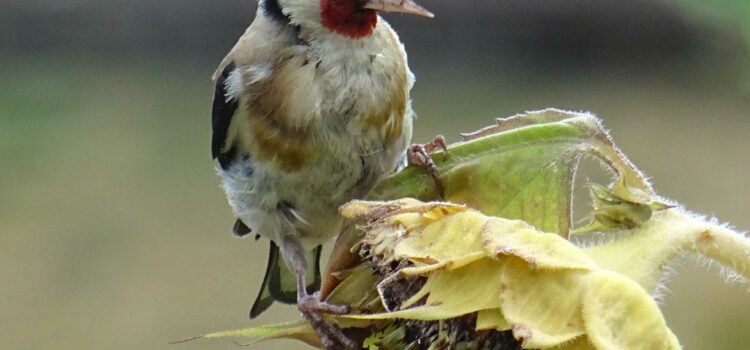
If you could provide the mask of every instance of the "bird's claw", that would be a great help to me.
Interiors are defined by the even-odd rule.
[[[325,320],[322,315],[327,314],[339,315],[346,314],[350,311],[349,306],[343,306],[333,305],[320,300],[319,291],[311,295],[306,295],[299,298],[298,303],[299,309],[303,316],[307,319],[318,334],[325,349],[340,349],[353,350],[359,348],[354,341],[344,334],[342,330],[335,325]]]
[[[299,302],[299,307],[302,312],[306,311],[315,311],[319,313],[329,314],[336,315],[342,315],[346,314],[350,312],[350,308],[345,305],[336,305],[330,304],[320,299],[320,292],[318,291],[311,295],[307,295],[303,296]]]
[[[443,150],[447,155],[447,146],[445,138],[441,135],[437,135],[432,142],[423,145],[419,144],[411,145],[407,150],[407,159],[408,163],[424,168],[428,175],[433,178],[436,190],[440,197],[444,198],[444,187],[442,182],[439,177],[439,173],[435,164],[430,155],[434,151],[439,148]]]

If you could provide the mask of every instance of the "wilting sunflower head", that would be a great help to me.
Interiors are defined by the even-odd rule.
[[[367,327],[369,336],[363,342],[372,348],[397,349],[427,348],[419,344],[431,344],[429,348],[499,349],[516,346],[537,349],[635,349],[679,349],[679,343],[667,327],[655,303],[638,283],[616,272],[604,269],[583,249],[578,248],[557,234],[541,232],[522,221],[487,216],[463,206],[446,203],[422,203],[411,199],[397,202],[353,202],[341,209],[344,216],[364,218],[362,243],[356,247],[363,258],[362,264],[344,273],[342,282],[328,299],[334,303],[354,300],[349,297],[363,290],[376,290],[367,302],[358,301],[353,314],[336,318],[341,326]],[[354,288],[350,282],[356,280],[371,284],[365,288]],[[365,274],[376,278],[367,280]]]

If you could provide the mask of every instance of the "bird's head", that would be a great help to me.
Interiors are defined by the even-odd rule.
[[[355,39],[365,37],[372,33],[377,23],[379,11],[408,13],[433,18],[433,14],[412,0],[277,0],[283,10],[296,25],[319,27],[338,34]]]

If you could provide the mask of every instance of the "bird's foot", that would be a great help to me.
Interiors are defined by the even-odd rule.
[[[320,300],[320,294],[317,292],[311,295],[306,295],[299,298],[298,303],[299,310],[317,332],[323,345],[327,349],[340,349],[353,350],[358,348],[357,344],[351,339],[344,334],[342,330],[335,325],[325,320],[322,315],[326,314],[341,315],[350,312],[349,307],[333,305]]]
[[[442,149],[447,155],[447,146],[445,138],[441,135],[437,135],[432,142],[423,145],[417,144],[410,146],[407,150],[407,157],[408,163],[421,167],[426,171],[429,176],[433,178],[436,190],[440,197],[444,198],[444,187],[442,182],[439,178],[439,173],[435,164],[430,155],[434,151],[438,148]]]

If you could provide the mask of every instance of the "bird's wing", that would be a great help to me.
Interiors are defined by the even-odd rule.
[[[287,171],[298,169],[311,159],[309,138],[306,133],[306,127],[317,101],[311,85],[316,66],[307,60],[307,49],[299,43],[297,28],[288,25],[283,16],[271,14],[258,16],[220,65],[213,77],[215,85],[212,113],[212,156],[223,170],[229,169],[233,163],[242,157],[249,157],[254,162],[264,162],[267,167]],[[271,242],[268,264],[260,292],[251,310],[251,318],[260,314],[274,302],[295,303],[297,298],[296,274],[288,269],[277,244]],[[321,246],[307,253],[308,268],[306,285],[310,294],[320,287],[320,264]],[[242,235],[249,233],[243,225],[235,225],[235,234]]]
[[[288,269],[277,245],[271,240],[267,269],[262,284],[261,288],[250,312],[250,318],[255,318],[272,305],[275,300],[287,304],[294,304],[297,300],[297,295],[296,274]],[[321,282],[320,265],[320,259],[322,250],[322,246],[318,246],[314,250],[307,252],[306,257],[308,265],[306,288],[309,295],[320,289]]]
[[[252,104],[247,100],[257,98],[263,85],[265,85],[280,54],[286,49],[295,44],[297,39],[296,29],[290,26],[284,19],[266,15],[259,15],[220,64],[213,76],[214,88],[214,97],[212,111],[212,123],[213,131],[211,149],[213,158],[217,160],[222,169],[227,169],[231,164],[236,153],[240,152],[238,143],[239,131],[249,127],[244,121],[238,125],[236,115],[243,113],[252,114],[247,107]]]
[[[228,132],[233,117],[237,109],[238,105],[237,99],[232,99],[227,93],[227,81],[230,75],[235,69],[234,63],[228,63],[222,70],[215,83],[215,90],[212,111],[212,133],[211,151],[213,159],[217,160],[222,169],[227,169],[230,165],[236,151],[233,145],[227,145]]]

